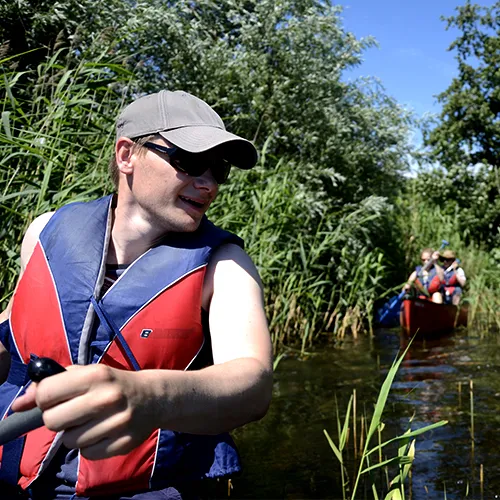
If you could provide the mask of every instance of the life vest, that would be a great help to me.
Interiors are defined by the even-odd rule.
[[[456,293],[461,293],[462,288],[459,283],[457,278],[456,269],[449,268],[444,271],[444,281],[442,285],[442,292],[446,298],[450,298]]]
[[[213,250],[224,243],[244,244],[239,238],[216,227],[205,217],[195,233],[174,233],[133,262],[102,298],[98,298],[104,278],[106,257],[110,237],[112,196],[90,202],[69,204],[57,211],[43,230],[16,290],[11,311],[9,329],[1,340],[10,352],[12,361],[8,379],[0,388],[0,419],[8,416],[13,399],[24,391],[28,380],[26,368],[31,356],[51,357],[63,365],[99,363],[125,370],[154,369],[188,370],[200,354],[205,340],[201,317],[201,299],[205,270]],[[240,470],[239,458],[233,442],[228,433],[215,436],[195,435],[157,429],[142,444],[126,455],[91,462],[80,455],[76,493],[81,496],[107,495],[135,490],[163,488],[174,482],[226,476]],[[62,436],[42,427],[0,448],[5,458],[0,464],[0,478],[27,488],[46,468],[61,444]]]
[[[427,274],[420,277],[416,279],[416,282],[422,287],[428,291],[431,295],[436,292],[438,292],[441,286],[441,282],[437,274],[437,271],[433,265],[427,272]],[[418,277],[421,272],[423,268],[420,265],[415,268]]]
[[[447,270],[444,270],[444,286],[447,287],[451,286],[455,286],[459,283],[458,282],[456,271],[457,270],[453,269],[448,268]]]

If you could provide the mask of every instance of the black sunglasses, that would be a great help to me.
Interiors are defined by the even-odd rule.
[[[226,182],[230,173],[231,165],[228,161],[210,152],[202,153],[190,153],[175,146],[170,148],[151,142],[147,142],[142,145],[149,149],[165,154],[169,157],[169,162],[175,169],[184,173],[190,176],[196,177],[200,176],[210,169],[213,176],[218,185]]]

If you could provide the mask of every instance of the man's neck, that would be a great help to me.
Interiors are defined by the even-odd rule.
[[[164,236],[157,231],[153,231],[150,225],[139,217],[129,213],[116,207],[113,212],[111,235],[106,263],[111,264],[128,265],[142,255],[158,242]]]

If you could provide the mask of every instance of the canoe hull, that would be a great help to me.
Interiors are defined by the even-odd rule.
[[[410,336],[435,336],[450,333],[456,326],[466,326],[467,322],[467,310],[453,305],[443,304],[437,304],[425,299],[413,298],[403,300],[400,318],[400,323],[404,333]]]

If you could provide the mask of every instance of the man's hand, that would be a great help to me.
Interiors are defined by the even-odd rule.
[[[66,372],[49,377],[36,384],[32,384],[24,395],[15,400],[12,406],[13,411],[24,411],[37,405],[42,411],[45,425],[53,431],[64,431],[63,442],[68,449],[80,448],[82,456],[95,460],[117,455],[126,454],[148,438],[154,429],[143,416],[141,409],[144,402],[145,388],[141,387],[139,373],[119,370],[102,365],[69,366]]]
[[[440,256],[440,252],[437,250],[433,252],[431,258],[432,261],[437,262],[439,260]]]

